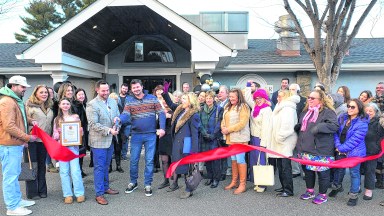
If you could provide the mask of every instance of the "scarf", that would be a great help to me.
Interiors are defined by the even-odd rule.
[[[254,107],[253,116],[255,118],[258,116],[261,110],[262,109],[269,106],[268,104],[264,103],[262,105],[258,106],[257,105]]]
[[[305,115],[303,119],[302,124],[301,131],[305,131],[307,127],[308,121],[308,120],[313,113],[312,119],[311,117],[310,122],[316,122],[317,118],[318,118],[320,105],[318,105],[314,107],[308,107],[308,111]]]

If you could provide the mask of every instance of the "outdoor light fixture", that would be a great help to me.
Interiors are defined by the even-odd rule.
[[[168,24],[168,27],[172,28],[172,25],[170,24]]]
[[[115,42],[115,39],[112,39],[112,42]]]
[[[93,29],[96,29],[97,27],[97,25],[95,25],[94,24]]]
[[[177,41],[179,39],[175,38],[174,37],[174,41]]]

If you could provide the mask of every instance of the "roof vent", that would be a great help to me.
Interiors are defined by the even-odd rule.
[[[300,40],[294,23],[290,16],[291,15],[284,15],[279,17],[279,21],[275,22],[275,28],[274,26],[275,31],[279,34],[280,38],[277,41],[277,49],[276,51],[279,55],[284,56],[300,56]]]

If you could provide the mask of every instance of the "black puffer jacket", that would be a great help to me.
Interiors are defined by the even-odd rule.
[[[373,117],[375,118],[371,119],[368,125],[368,130],[365,137],[366,151],[367,155],[374,155],[380,153],[381,149],[380,143],[384,136],[384,129],[379,123],[379,117]]]
[[[334,133],[336,133],[339,128],[336,113],[332,110],[325,108],[319,113],[319,115],[315,123],[308,120],[307,127],[305,131],[300,131],[301,126],[303,118],[307,112],[307,111],[301,113],[299,121],[299,124],[295,126],[295,130],[299,132],[299,136],[298,141],[296,147],[299,153],[308,153],[313,155],[326,156],[334,156]],[[311,115],[309,119],[311,119]]]

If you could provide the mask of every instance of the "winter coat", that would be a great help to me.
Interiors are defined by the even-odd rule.
[[[337,120],[336,114],[332,109],[325,108],[320,112],[316,122],[310,122],[308,119],[307,126],[305,132],[300,130],[302,123],[303,118],[308,111],[302,112],[300,116],[299,124],[295,125],[295,129],[299,134],[298,141],[296,147],[299,153],[308,153],[313,155],[322,156],[334,156],[334,133],[336,133],[339,128]],[[312,115],[308,118],[311,119]]]
[[[88,122],[86,114],[86,104],[84,104],[76,100],[72,103],[73,108],[71,109],[74,110],[74,114],[76,114],[78,115],[80,119],[81,125],[83,129],[82,145],[86,148],[88,148],[89,131],[88,128]],[[83,150],[83,148],[82,147],[82,152]]]
[[[219,147],[218,138],[219,140],[222,136],[221,129],[220,127],[223,113],[223,109],[219,106],[217,104],[213,104],[212,110],[209,111],[208,106],[205,104],[200,112],[200,118],[201,122],[199,132],[200,130],[200,151],[204,151],[211,150],[217,147]]]
[[[335,146],[340,153],[346,153],[348,157],[362,157],[366,156],[366,152],[365,137],[368,130],[369,116],[361,117],[357,117],[351,120],[350,126],[347,132],[345,142],[343,143],[340,142],[340,137],[343,130],[347,122],[348,118],[348,114],[344,114],[344,115],[340,117],[338,121],[340,126],[338,132],[334,134],[334,138]]]
[[[52,129],[53,131],[52,124],[53,116],[53,112],[51,108],[47,108],[45,112],[41,109],[41,105],[39,104],[32,103],[29,99],[26,103],[26,107],[27,115],[28,117],[37,121],[38,123],[39,128],[40,128],[45,132],[50,135],[52,135]],[[29,126],[29,131],[31,131],[33,126]],[[37,139],[37,142],[43,142],[39,139]]]
[[[368,130],[366,136],[365,135],[366,153],[368,155],[374,155],[380,153],[381,149],[381,140],[383,139],[384,135],[384,129],[379,123],[379,117],[375,117],[371,119],[368,125]]]
[[[296,104],[300,102],[300,98],[298,95],[294,95],[282,101],[276,105],[271,118],[272,124],[270,133],[271,135],[271,141],[267,147],[269,149],[277,152],[286,156],[293,156],[293,150],[295,147],[297,140],[297,133],[293,130],[297,122]],[[269,155],[269,157],[276,158],[280,158],[279,156]]]
[[[184,157],[189,155],[191,153],[197,153],[199,149],[198,141],[199,137],[198,136],[199,132],[198,131],[200,123],[200,118],[197,110],[191,109],[185,112],[185,111],[180,104],[175,111],[172,120],[172,140],[173,144],[172,149],[172,162],[178,161]],[[189,169],[189,165],[184,165],[182,166],[178,166],[176,170],[176,174],[186,174]],[[183,152],[185,142],[190,142],[191,149],[189,153]]]
[[[224,109],[223,118],[223,119],[221,123],[221,128],[225,127],[228,129],[229,133],[230,134],[224,135],[226,142],[226,144],[239,143],[245,143],[249,142],[250,138],[249,120],[250,116],[250,111],[248,105],[244,104],[237,110],[237,106],[233,106],[230,111],[227,109],[228,105],[228,103]]]
[[[27,116],[23,117],[22,110],[25,114],[25,109],[21,99],[11,90],[6,86],[0,89],[0,145],[14,146],[21,145],[28,142],[30,139],[30,135],[27,134],[26,122],[30,123],[32,119],[29,119]]]

